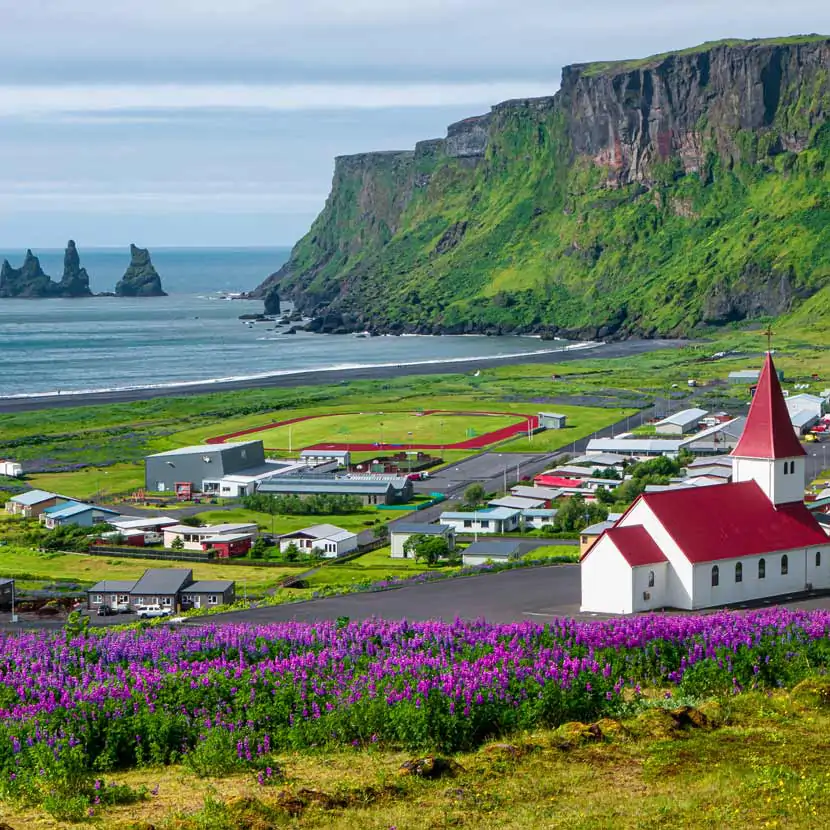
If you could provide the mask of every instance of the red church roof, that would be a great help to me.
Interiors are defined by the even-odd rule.
[[[795,434],[771,355],[767,355],[742,435],[731,456],[766,459],[791,458],[807,455]]]
[[[755,481],[684,489],[643,495],[642,498],[690,562],[697,563],[736,558],[817,545],[830,545],[830,540],[804,504],[797,502],[775,507]]]
[[[656,564],[666,561],[666,557],[642,525],[633,525],[625,527],[618,526],[607,531],[606,535],[611,540],[630,566],[635,567]]]

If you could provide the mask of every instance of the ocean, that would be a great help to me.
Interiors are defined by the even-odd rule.
[[[271,323],[244,324],[238,315],[261,312],[262,302],[219,299],[219,293],[250,290],[288,258],[287,248],[209,249],[158,249],[150,251],[168,297],[139,299],[103,298],[52,300],[0,300],[0,397],[23,396],[163,386],[284,374],[317,369],[360,368],[378,365],[447,362],[478,357],[533,354],[548,350],[550,346],[533,337],[423,336],[360,338],[353,335],[284,334]],[[129,263],[128,250],[80,248],[81,264],[88,269],[92,291],[111,291]],[[63,250],[34,251],[47,274],[58,281],[62,273]],[[15,267],[19,267],[25,251],[0,251]]]

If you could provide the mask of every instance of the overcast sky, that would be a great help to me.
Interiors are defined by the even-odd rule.
[[[322,207],[329,188],[333,156],[367,150],[412,148],[416,140],[443,135],[448,122],[482,112],[504,98],[552,94],[558,87],[561,67],[568,63],[642,56],[728,36],[751,37],[830,31],[830,4],[823,0],[584,0],[321,0],[0,0],[0,247],[60,247],[72,236],[83,246],[124,245],[133,240],[145,245],[288,245],[296,241]]]

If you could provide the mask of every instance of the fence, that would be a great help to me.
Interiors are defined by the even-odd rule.
[[[430,500],[420,503],[414,506],[410,504],[396,505],[378,505],[377,510],[403,511],[419,511],[440,503],[446,500],[446,495],[439,493],[430,493]]]
[[[161,550],[131,547],[124,547],[91,545],[88,550],[88,554],[99,556],[116,555],[122,558],[149,559],[156,559],[173,561],[196,562],[212,562],[216,560],[214,554],[206,552]]]

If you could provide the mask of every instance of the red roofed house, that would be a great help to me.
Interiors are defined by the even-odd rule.
[[[742,436],[732,453],[733,483],[644,494],[587,552],[581,562],[582,590],[581,611],[603,613],[631,613],[667,607],[691,610],[771,597],[812,589],[830,589],[830,539],[804,505],[805,453],[794,431],[771,357],[767,356]]]

